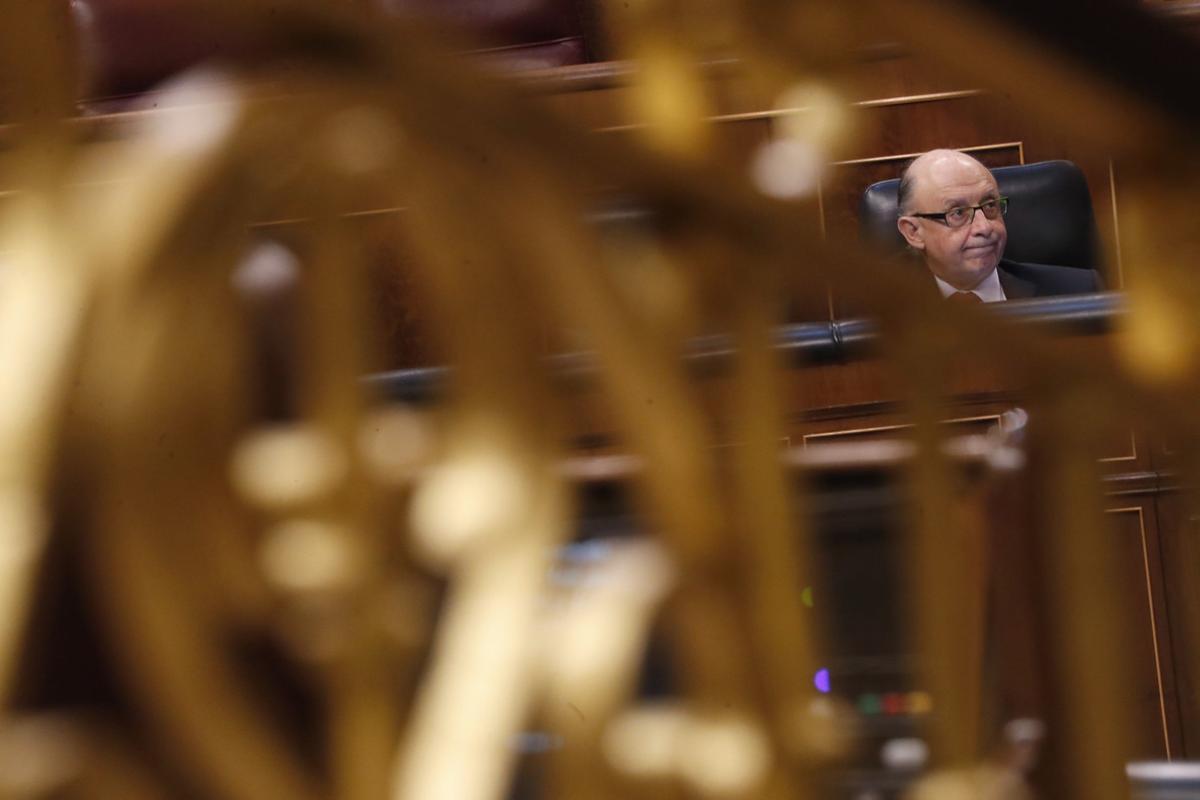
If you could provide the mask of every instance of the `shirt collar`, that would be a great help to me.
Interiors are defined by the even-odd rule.
[[[998,269],[994,269],[971,290],[985,303],[1006,301],[1007,299],[999,279]],[[935,275],[934,277],[943,298],[948,297],[959,290]]]

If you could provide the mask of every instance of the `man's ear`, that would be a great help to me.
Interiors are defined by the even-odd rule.
[[[897,219],[897,227],[909,246],[917,250],[924,250],[924,245],[923,238],[921,229],[914,218],[910,217],[902,216]]]

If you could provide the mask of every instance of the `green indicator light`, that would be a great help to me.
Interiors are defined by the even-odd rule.
[[[802,591],[801,599],[804,605],[809,608],[813,608],[814,604],[813,599],[813,590],[811,586],[806,586]]]
[[[880,696],[873,694],[864,694],[859,696],[858,701],[858,708],[861,713],[868,716],[874,716],[880,714],[882,710],[882,702]]]

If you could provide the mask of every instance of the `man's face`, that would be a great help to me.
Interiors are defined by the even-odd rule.
[[[922,252],[929,270],[959,290],[971,290],[994,270],[1002,255],[1006,242],[1006,231],[1003,215],[989,221],[982,211],[976,211],[971,222],[958,228],[951,228],[940,221],[903,215],[898,224],[909,245]],[[963,154],[940,152],[914,162],[912,192],[904,212],[910,213],[942,213],[956,207],[973,206],[999,197],[998,187],[992,175],[982,164]]]

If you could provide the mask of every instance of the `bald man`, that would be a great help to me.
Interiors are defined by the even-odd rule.
[[[1032,297],[1093,292],[1103,289],[1094,270],[1012,262],[1002,258],[1007,236],[1004,218],[1009,200],[1001,196],[995,178],[985,166],[970,156],[954,150],[934,150],[917,157],[903,173],[898,192],[898,228],[911,248],[921,253],[944,298],[968,302],[994,302]]]

